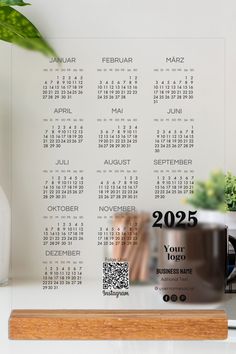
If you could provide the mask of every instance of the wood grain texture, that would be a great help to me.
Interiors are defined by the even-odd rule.
[[[171,311],[159,310],[13,310],[9,320],[9,338],[16,340],[22,339],[29,340],[104,340],[151,340],[166,339],[181,340],[226,339],[228,334],[228,326],[227,317],[224,311],[218,310],[175,310]]]

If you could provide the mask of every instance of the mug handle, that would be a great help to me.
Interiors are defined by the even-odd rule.
[[[235,257],[235,263],[234,268],[231,272],[227,278],[227,285],[231,283],[235,278],[236,280],[236,256]],[[235,255],[236,255],[236,238],[232,237],[234,236],[229,235],[229,239],[228,239],[229,241],[232,245],[234,249]]]

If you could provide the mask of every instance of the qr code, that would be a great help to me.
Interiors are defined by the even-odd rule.
[[[128,262],[103,262],[103,289],[129,289],[129,271]]]

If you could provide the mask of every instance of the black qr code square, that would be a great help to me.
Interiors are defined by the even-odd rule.
[[[103,289],[129,289],[129,269],[128,262],[103,262]]]

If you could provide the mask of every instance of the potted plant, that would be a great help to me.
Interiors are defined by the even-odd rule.
[[[36,27],[22,14],[11,6],[26,6],[31,4],[26,3],[22,0],[0,0],[0,40],[12,43],[31,50],[38,51],[47,56],[57,56],[53,49],[42,36]]]
[[[187,203],[188,203],[198,209],[198,220],[201,222],[215,222],[224,223],[228,226],[230,230],[236,230],[236,177],[230,171],[225,174],[221,171],[217,171],[210,174],[209,180],[203,181],[198,181],[196,182],[193,194],[187,199]]]
[[[57,56],[53,49],[41,35],[35,26],[22,14],[11,6],[23,6],[30,5],[22,0],[0,0],[0,40],[12,43],[13,44],[18,45],[24,48],[37,51],[47,56]],[[6,284],[8,280],[10,252],[10,208],[9,203],[3,190],[0,185],[0,285]]]
[[[225,177],[225,186],[224,190],[225,194],[225,200],[226,208],[227,214],[226,212],[225,222],[228,226],[233,236],[236,236],[236,177],[232,173],[228,172]]]

